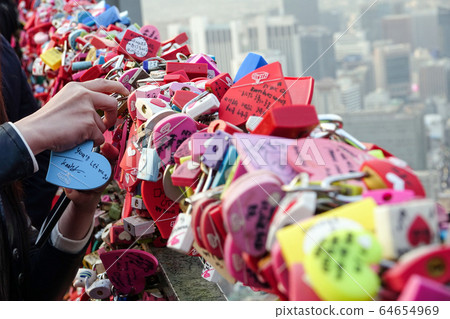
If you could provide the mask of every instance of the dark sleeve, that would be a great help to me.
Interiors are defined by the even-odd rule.
[[[1,51],[1,56],[3,84],[2,91],[9,120],[13,123],[33,113],[39,109],[28,82],[17,57],[7,41],[2,36]],[[35,156],[40,170],[35,174],[23,180],[24,200],[27,212],[31,219],[33,226],[40,228],[51,208],[52,201],[57,191],[58,187],[49,183],[45,180],[49,164],[50,152],[49,150]]]
[[[2,186],[33,174],[34,168],[32,159],[26,146],[21,138],[10,124],[6,123],[0,126],[0,164],[1,162],[0,171],[0,186]]]
[[[77,254],[71,254],[65,253],[53,247],[49,239],[39,250],[35,249],[31,251],[30,259],[31,261],[30,288],[28,300],[62,300],[65,294],[68,290],[80,266],[85,252],[88,245],[81,251]]]

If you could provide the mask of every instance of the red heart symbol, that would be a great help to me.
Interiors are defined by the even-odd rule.
[[[206,270],[202,275],[203,278],[209,278],[211,276],[209,272],[212,270],[210,269]]]
[[[142,181],[141,188],[141,192],[144,203],[150,215],[155,222],[161,234],[162,238],[168,239],[171,233],[176,218],[181,211],[179,205],[168,198],[165,194],[163,186],[162,178],[164,171],[161,167],[159,178],[157,182]]]
[[[219,110],[219,118],[238,126],[242,125],[247,121],[248,117],[253,115],[260,116],[268,109],[272,107],[292,105],[291,97],[287,91],[287,86],[282,72],[282,68],[280,62],[275,62],[257,69],[245,76],[234,84],[226,93],[222,99]]]
[[[432,235],[431,230],[428,224],[422,217],[423,216],[416,216],[409,229],[408,234],[408,239],[412,246],[418,246],[420,243],[429,244],[431,243]]]
[[[155,273],[158,266],[158,261],[151,253],[139,250],[131,249],[129,250],[118,250],[102,253],[100,257],[106,270],[109,279],[120,294],[139,294],[145,287],[145,278]]]

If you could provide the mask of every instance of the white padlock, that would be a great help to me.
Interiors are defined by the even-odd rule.
[[[168,103],[161,99],[155,98],[149,98],[151,99],[143,98],[137,98],[136,102],[136,106],[138,119],[144,120],[148,120],[149,119],[154,115],[159,113],[165,110],[169,110],[170,108],[169,103]]]
[[[192,248],[192,246],[194,239],[194,234],[191,225],[191,220],[192,218],[190,214],[189,215],[185,213],[180,213],[177,217],[176,221],[170,236],[168,240],[167,247],[179,252],[186,254],[190,252]]]
[[[201,115],[210,114],[214,113],[214,112],[218,111],[220,103],[216,96],[213,94],[207,94],[207,95],[203,97],[197,101],[187,106],[186,110],[186,114],[190,116],[190,117],[194,119],[198,119]]]
[[[204,266],[202,273],[202,278],[206,279],[206,280],[211,282],[218,283],[219,281],[222,277],[214,268],[210,263],[206,262],[205,261]]]
[[[142,180],[155,182],[158,180],[159,172],[161,165],[161,160],[155,148],[143,148],[140,159],[138,165],[138,171],[137,178]],[[136,208],[138,207],[133,207]],[[140,209],[142,208],[137,208]]]
[[[101,300],[109,298],[112,294],[111,292],[112,284],[110,280],[108,279],[100,279],[91,284],[93,285],[86,286],[86,292],[90,298],[95,299],[101,299]]]
[[[154,221],[150,219],[148,219],[138,216],[131,216],[123,219],[125,232],[126,231],[134,237],[137,238],[150,235],[154,233],[155,231]]]
[[[78,288],[82,287],[83,289],[87,285],[89,286],[93,284],[97,278],[97,274],[96,271],[89,269],[84,268],[80,268],[78,271],[76,276],[73,282],[73,287]]]

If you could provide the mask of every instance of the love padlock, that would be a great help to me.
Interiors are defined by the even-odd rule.
[[[212,93],[216,96],[220,102],[225,94],[233,84],[233,81],[231,77],[228,73],[222,73],[209,80],[205,83],[205,89]]]
[[[182,253],[186,254],[192,249],[192,245],[194,240],[194,230],[190,227],[191,223],[192,215],[184,213],[180,213],[177,217],[176,221],[167,243],[167,247]]]
[[[135,238],[141,239],[142,238],[150,235],[154,233],[155,231],[154,221],[150,219],[146,219],[139,216],[132,216],[123,219],[124,227],[124,228],[129,234]]]
[[[119,45],[118,52],[125,55],[129,56],[136,61],[141,62],[156,55],[161,45],[161,43],[148,37],[135,32],[131,30],[127,30],[124,35]]]
[[[395,259],[419,246],[436,244],[440,242],[440,232],[436,207],[436,203],[431,200],[415,200],[396,204],[378,206],[375,210],[375,218],[376,232],[378,239],[383,244],[383,257],[391,259]]]

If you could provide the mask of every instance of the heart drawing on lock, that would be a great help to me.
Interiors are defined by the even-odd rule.
[[[122,249],[108,252],[101,254],[100,257],[106,270],[109,279],[120,294],[138,294],[144,290],[146,281],[145,278],[155,273],[158,266],[158,260],[151,254],[144,251],[133,249],[126,250]]]
[[[92,152],[93,146],[93,141],[88,141],[72,149],[64,152],[51,152],[50,163],[46,178],[47,182],[63,187],[79,190],[89,190],[99,188],[109,181],[111,174],[111,166],[108,160],[103,156],[97,153]]]
[[[432,240],[432,232],[429,225],[428,224],[424,219],[422,216],[417,216],[411,224],[408,231],[408,240],[413,247],[417,246],[420,244],[430,244]]]
[[[148,47],[147,43],[143,37],[136,37],[129,41],[126,45],[126,51],[130,54],[135,55],[140,58],[145,57],[148,53]]]

